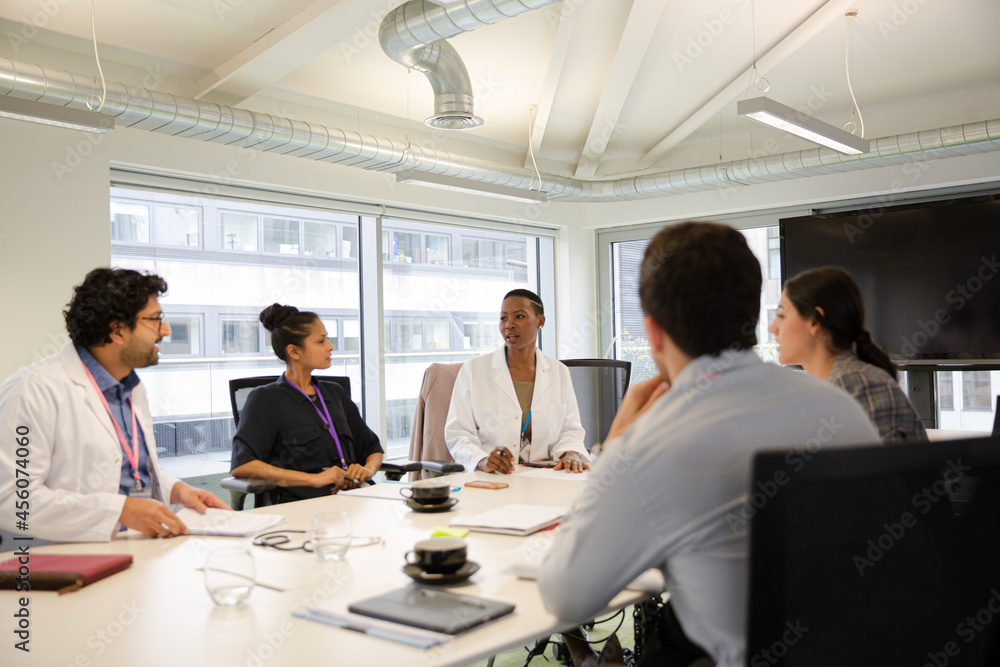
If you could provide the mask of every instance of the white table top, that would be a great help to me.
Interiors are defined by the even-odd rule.
[[[352,549],[343,562],[326,563],[305,552],[280,552],[254,547],[259,579],[280,584],[284,592],[256,585],[246,605],[231,608],[215,607],[205,590],[201,567],[209,550],[219,544],[250,544],[250,538],[188,537],[152,540],[130,530],[109,543],[67,544],[36,548],[33,553],[133,554],[134,562],[129,569],[70,594],[30,592],[30,654],[15,650],[14,613],[20,593],[0,590],[0,665],[224,665],[273,666],[318,664],[463,665],[559,631],[564,624],[545,611],[535,582],[517,579],[513,571],[514,550],[537,548],[536,540],[549,540],[550,534],[541,533],[525,538],[483,533],[469,533],[469,558],[482,567],[464,586],[448,586],[447,590],[515,603],[515,613],[425,650],[294,617],[291,611],[314,605],[344,611],[349,603],[412,583],[402,571],[404,553],[438,527],[461,515],[469,515],[504,504],[570,505],[586,484],[513,475],[501,478],[511,486],[502,490],[464,488],[454,496],[461,499],[452,512],[416,513],[394,500],[340,496],[297,502],[253,511],[285,514],[289,520],[279,528],[307,529],[313,513],[325,510],[344,510],[351,516],[355,536],[380,535],[386,545]],[[628,591],[619,594],[608,607],[610,611],[643,599],[647,594]],[[501,477],[478,472],[449,476],[456,485],[475,478],[497,480]]]

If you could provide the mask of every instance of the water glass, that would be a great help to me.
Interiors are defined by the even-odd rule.
[[[244,603],[249,596],[255,582],[255,562],[250,548],[229,546],[214,549],[209,552],[205,565],[205,583],[207,591],[217,605],[232,606]]]
[[[309,535],[313,549],[319,558],[326,560],[340,560],[344,558],[351,544],[352,528],[348,515],[341,511],[316,513],[313,518]]]

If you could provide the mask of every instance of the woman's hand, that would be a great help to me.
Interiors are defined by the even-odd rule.
[[[357,485],[369,480],[373,477],[374,473],[369,469],[357,463],[353,463],[348,466],[346,473],[346,477]]]
[[[553,469],[556,470],[564,469],[566,472],[579,473],[590,468],[588,462],[577,452],[570,451],[563,454]]]
[[[338,491],[346,489],[357,488],[358,484],[348,477],[346,470],[336,466],[332,466],[318,473],[313,476],[314,487],[319,488],[327,486],[332,486],[332,493],[337,493]]]
[[[506,447],[498,446],[491,451],[488,458],[478,465],[480,469],[488,473],[494,473],[509,474],[513,472],[515,459],[512,453]]]

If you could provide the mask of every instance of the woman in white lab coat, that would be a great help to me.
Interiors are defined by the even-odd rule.
[[[502,301],[499,329],[505,343],[504,347],[492,353],[469,360],[460,370],[453,391],[445,429],[447,445],[454,459],[468,470],[478,469],[488,472],[511,473],[518,462],[556,461],[556,468],[576,473],[589,468],[589,458],[584,443],[585,435],[568,369],[559,361],[541,353],[536,346],[538,332],[545,322],[543,306],[539,297],[529,290],[517,289],[508,293]]]

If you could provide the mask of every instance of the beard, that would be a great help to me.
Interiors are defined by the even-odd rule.
[[[158,364],[158,352],[154,345],[144,343],[134,338],[132,338],[126,347],[122,349],[120,359],[122,363],[132,368],[143,368]],[[159,338],[156,342],[159,343],[163,338]]]

